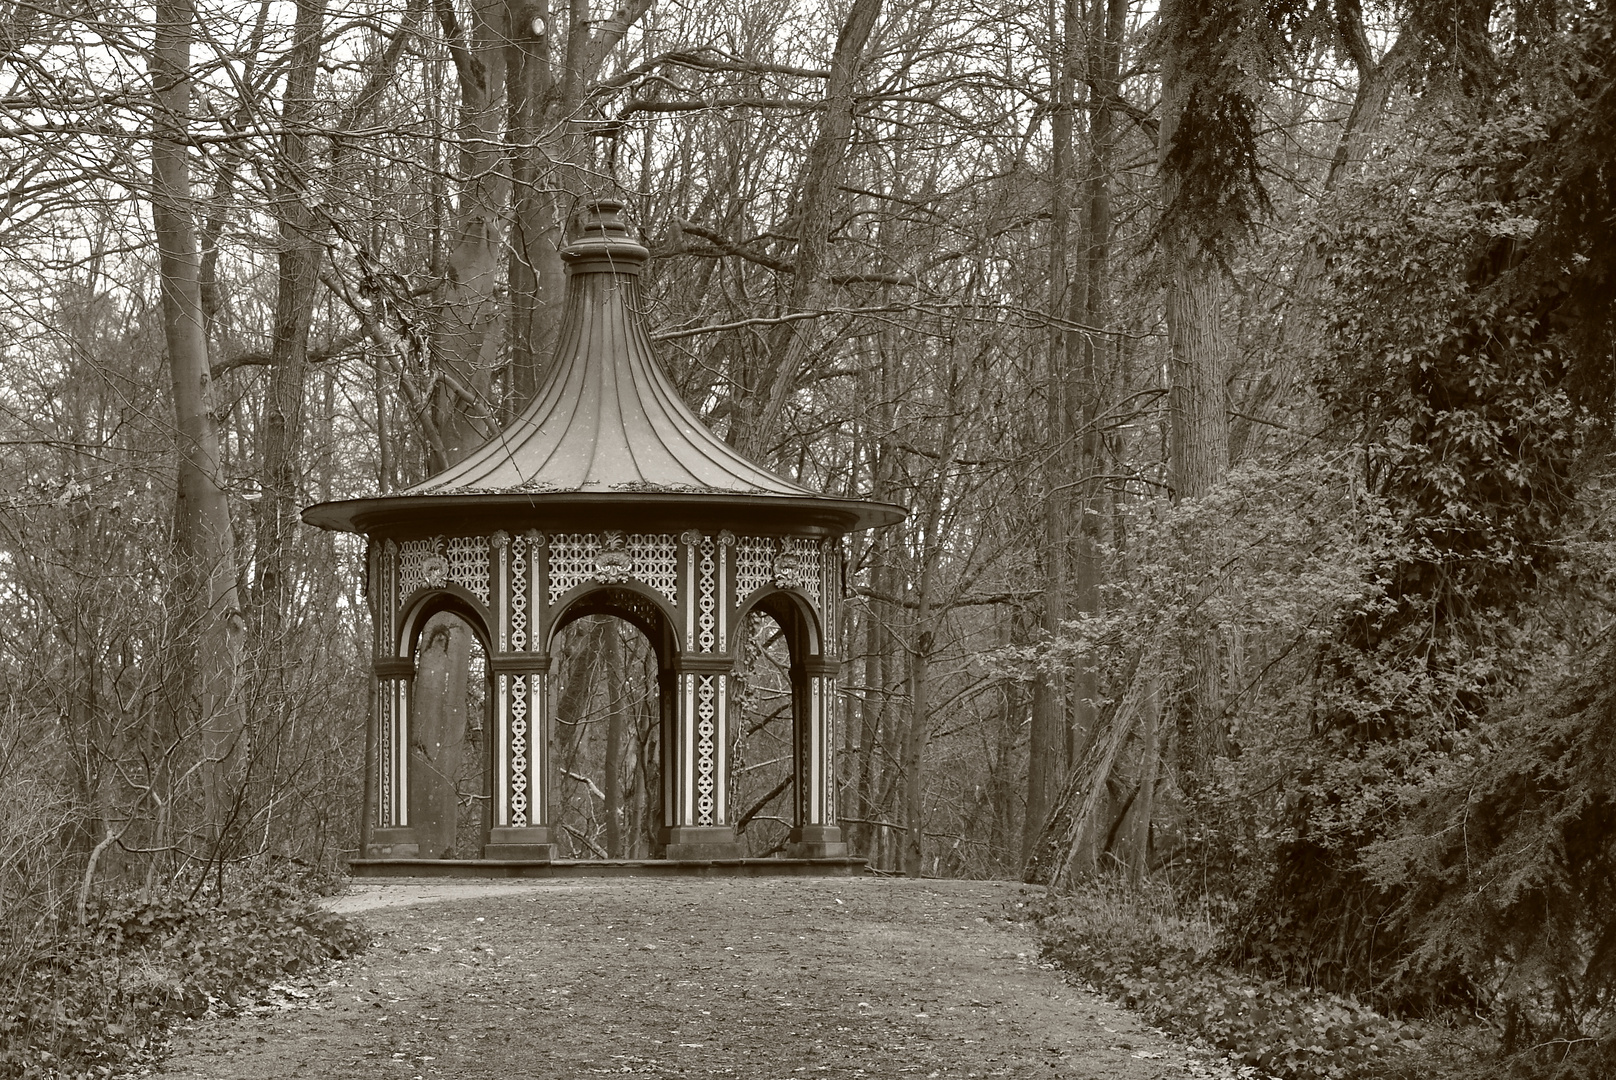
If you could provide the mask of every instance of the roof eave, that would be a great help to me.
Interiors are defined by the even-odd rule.
[[[620,529],[636,531],[729,530],[739,533],[794,534],[833,536],[896,524],[907,516],[907,509],[895,504],[821,496],[664,492],[547,492],[385,496],[325,502],[306,508],[301,515],[306,523],[326,529],[397,538],[448,533],[462,528],[468,531],[535,528],[545,531]]]

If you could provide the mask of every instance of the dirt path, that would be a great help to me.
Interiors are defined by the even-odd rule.
[[[1055,972],[1039,969],[1034,942],[1007,917],[1022,894],[1012,884],[853,878],[454,884],[397,883],[360,887],[334,904],[372,927],[376,944],[314,989],[283,991],[281,1005],[199,1022],[178,1036],[163,1075],[187,1079],[396,1077],[405,1080],[581,1077],[618,1074],[782,1080],[810,1077],[1021,1077],[1138,1080],[1213,1075],[1160,1036],[1146,1032],[1132,1016],[1067,986]]]

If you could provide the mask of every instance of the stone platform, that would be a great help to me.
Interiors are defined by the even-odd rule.
[[[358,878],[408,877],[413,878],[526,878],[547,879],[622,877],[749,877],[856,876],[864,874],[868,860],[861,858],[778,858],[618,860],[553,860],[547,861],[427,859],[350,859],[351,875]]]

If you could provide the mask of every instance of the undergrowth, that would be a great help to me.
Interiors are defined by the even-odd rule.
[[[160,1037],[167,1026],[179,1018],[200,1016],[211,1007],[228,1007],[278,979],[305,972],[357,950],[363,941],[348,921],[321,908],[309,889],[275,881],[242,890],[225,900],[205,893],[146,901],[112,898],[90,905],[84,925],[62,925],[52,939],[0,966],[0,1079],[104,1077]]]
[[[1453,1030],[1391,1019],[1349,998],[1260,977],[1218,962],[1219,922],[1210,909],[1183,911],[1167,889],[1131,889],[1115,884],[1092,884],[1070,894],[1047,896],[1032,907],[1046,955],[1074,979],[1139,1012],[1153,1025],[1231,1052],[1238,1060],[1284,1080],[1397,1080],[1444,1076],[1438,1062],[1452,1066],[1455,1077],[1476,1054]]]

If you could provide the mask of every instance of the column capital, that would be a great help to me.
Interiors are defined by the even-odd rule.
[[[733,659],[725,655],[686,655],[675,657],[670,669],[676,674],[695,674],[702,675],[713,674],[728,675],[733,673],[734,663]]]
[[[413,659],[404,657],[388,657],[373,660],[372,668],[375,676],[379,679],[405,679],[412,678],[415,672],[415,665]]]
[[[488,657],[489,670],[497,674],[511,674],[516,675],[549,673],[552,661],[550,655],[542,653],[495,653]]]
[[[810,657],[803,660],[801,666],[804,674],[812,677],[835,678],[839,676],[841,661],[822,656],[820,657]]]

